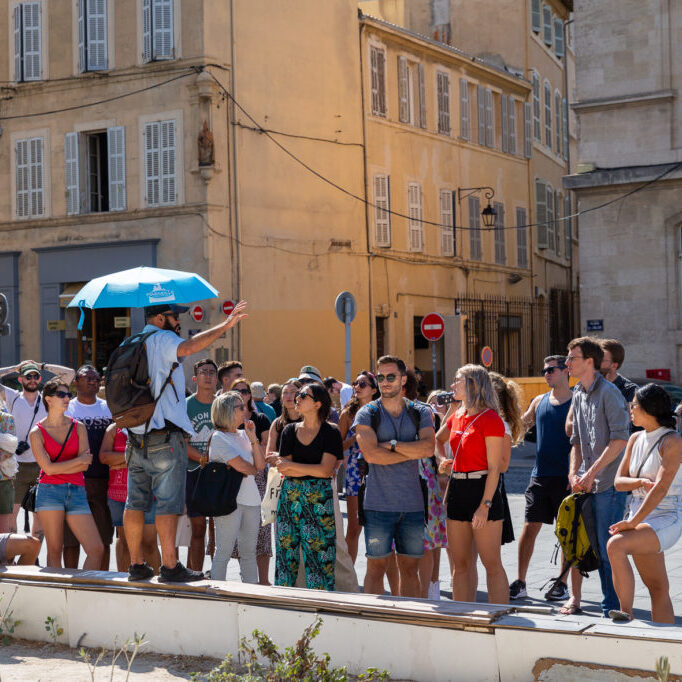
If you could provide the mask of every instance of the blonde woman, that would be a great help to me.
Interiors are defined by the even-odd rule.
[[[489,603],[509,603],[509,585],[501,559],[501,546],[504,506],[499,484],[503,465],[505,428],[499,413],[499,402],[487,370],[479,365],[466,365],[459,370],[451,387],[457,400],[463,401],[460,408],[450,410],[445,423],[439,430],[437,438],[442,444],[449,439],[455,458],[441,462],[439,470],[450,475],[447,499],[447,536],[454,563],[453,586],[453,599],[457,601],[475,601],[475,586],[471,580],[473,556],[472,543],[486,570]]]

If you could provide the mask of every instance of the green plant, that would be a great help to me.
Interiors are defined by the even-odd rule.
[[[16,587],[10,599],[6,609],[0,614],[0,640],[4,646],[10,643],[10,637],[14,635],[15,628],[19,625],[21,621],[13,618],[13,612],[10,608],[18,587]],[[0,601],[2,600],[2,596],[0,596]]]
[[[117,645],[117,640],[115,640],[111,663],[110,682],[114,679],[115,668],[117,660],[124,654],[127,666],[126,682],[129,680],[130,674],[134,660],[142,647],[148,643],[144,633],[140,635],[134,633],[133,639],[127,639],[119,648]],[[91,652],[83,647],[80,647],[78,655],[87,665],[91,678],[92,682],[95,680],[95,672],[99,664],[108,652],[104,647],[93,660]]]
[[[671,668],[669,660],[667,656],[662,656],[657,660],[656,665],[656,673],[658,682],[668,682]]]
[[[53,642],[53,643],[57,643],[58,638],[62,635],[64,631],[62,627],[58,625],[57,618],[49,616],[44,620],[45,629],[48,633]]]
[[[269,636],[257,629],[252,632],[253,643],[242,637],[239,648],[239,657],[243,672],[235,670],[233,657],[229,654],[219,665],[204,676],[194,672],[190,678],[196,682],[202,680],[209,682],[284,682],[288,680],[299,682],[345,682],[350,678],[345,667],[332,667],[329,654],[316,655],[311,646],[312,640],[319,634],[323,620],[318,616],[312,624],[306,628],[294,646],[287,647],[282,654]],[[391,676],[385,671],[370,668],[357,678],[366,682],[387,681]],[[263,658],[268,662],[264,665],[258,661]]]

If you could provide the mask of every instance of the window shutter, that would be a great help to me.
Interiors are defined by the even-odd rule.
[[[477,88],[477,101],[478,123],[478,143],[484,146],[486,141],[485,106],[485,90],[480,84]]]
[[[550,5],[543,5],[543,37],[545,44],[551,47],[552,45],[552,13]]]
[[[176,149],[175,120],[160,122],[160,140],[161,144],[160,148],[161,156],[161,203],[165,205],[177,204],[177,182]]]
[[[563,143],[563,158],[568,160],[569,152],[569,142],[568,119],[568,112],[567,101],[564,97],[561,102],[562,114],[562,121]]]
[[[386,247],[390,246],[391,241],[390,228],[389,176],[385,175],[374,175],[374,182],[375,225],[375,240],[377,245]]]
[[[19,82],[23,81],[23,68],[22,27],[22,5],[15,5],[13,12],[14,46],[14,81]]]
[[[561,19],[555,17],[554,22],[554,40],[555,54],[559,57],[563,57],[565,54],[564,38],[563,29],[563,23]]]
[[[154,122],[145,125],[145,173],[146,205],[152,207],[160,204],[160,123]]]
[[[125,154],[125,128],[121,126],[108,128],[107,133],[108,157],[109,192],[109,211],[120,211],[126,209],[126,177]]]
[[[548,248],[547,204],[547,192],[545,182],[541,180],[535,180],[536,198],[536,206],[535,219],[537,231],[537,246],[540,250]]]
[[[419,92],[419,123],[420,127],[425,129],[427,127],[426,112],[425,74],[424,66],[421,62],[418,66]]]
[[[143,42],[143,62],[148,62],[152,60],[152,10],[151,6],[152,0],[143,0],[142,5]]]
[[[457,191],[453,190],[451,193],[451,199],[453,230],[453,251],[452,255],[457,256]]]
[[[454,226],[453,217],[453,193],[449,190],[440,190],[441,235],[441,252],[443,256],[454,256],[454,239],[453,230]]]
[[[105,70],[107,66],[107,0],[87,0],[86,7],[86,36],[87,70]]]
[[[29,217],[29,191],[30,187],[29,180],[29,140],[17,140],[16,145],[16,155],[15,159],[16,177],[16,214],[17,218]]]
[[[421,188],[419,184],[415,183],[408,183],[408,204],[409,226],[409,247],[411,251],[423,251],[423,245],[422,205]]]
[[[565,219],[564,221],[565,251],[566,257],[570,259],[572,255],[572,216],[572,211],[570,195],[566,195],[564,198],[564,215]]]
[[[385,56],[384,51],[372,46],[370,49],[371,73],[372,105],[372,112],[374,115],[385,116],[386,112],[385,91]]]
[[[78,0],[78,39],[79,71],[83,72],[87,70],[86,52],[86,13],[85,4],[86,0]]]
[[[533,123],[534,137],[537,141],[541,141],[541,118],[540,95],[540,90],[539,75],[533,71],[532,78],[533,108]]]
[[[41,7],[40,2],[25,2],[22,4],[23,14],[23,80],[28,81],[36,81],[41,79]]]
[[[561,218],[563,205],[563,198],[561,193],[557,191],[555,195],[555,251],[558,257],[561,255],[562,247],[562,226],[563,226]]]
[[[516,100],[510,96],[508,103],[509,135],[509,152],[515,155],[517,152],[516,117]]]
[[[561,156],[562,152],[562,143],[563,139],[562,124],[561,96],[558,90],[555,93],[555,146],[557,155]]]
[[[509,152],[509,134],[508,117],[508,97],[505,95],[501,95],[501,113],[502,135],[502,150],[505,154]]]
[[[528,268],[527,235],[526,224],[527,226],[526,210],[522,208],[516,208],[516,218],[517,250],[517,266],[523,268]]]
[[[531,5],[531,24],[533,32],[539,33],[541,29],[542,18],[541,17],[541,0],[532,0]]]
[[[468,199],[469,215],[470,252],[470,258],[473,260],[481,260],[482,256],[480,222],[480,203],[477,197],[470,196]]]
[[[495,144],[494,127],[495,118],[494,117],[493,98],[492,89],[485,89],[485,112],[486,134],[486,145],[491,148],[494,148]]]
[[[460,135],[463,139],[468,141],[471,139],[470,116],[469,91],[468,81],[465,79],[460,79]]]
[[[555,249],[555,240],[554,242],[555,233],[554,190],[547,184],[546,188],[547,232],[547,248],[551,250]]]
[[[399,101],[399,118],[400,122],[407,123],[409,122],[409,94],[408,71],[407,58],[403,56],[398,56],[398,79]]]
[[[30,190],[30,213],[32,217],[39,217],[44,215],[44,163],[43,142],[43,138],[32,138],[30,141],[30,172],[29,176]]]
[[[173,0],[153,0],[153,15],[152,19],[153,37],[153,59],[173,59]]]
[[[552,148],[553,141],[552,138],[552,107],[551,90],[549,82],[545,81],[544,90],[545,122],[545,143],[547,147]]]
[[[524,157],[530,159],[532,156],[532,120],[531,103],[524,102],[523,106],[524,118]]]
[[[65,157],[65,180],[66,202],[66,211],[67,215],[74,215],[80,213],[80,183],[79,160],[79,137],[78,133],[72,132],[65,135],[64,151]]]
[[[438,132],[449,135],[450,131],[450,118],[449,95],[449,75],[438,71],[437,76],[438,104]]]
[[[504,205],[499,202],[495,202],[494,207],[497,214],[494,231],[495,261],[498,264],[506,264],[505,224],[505,212]]]

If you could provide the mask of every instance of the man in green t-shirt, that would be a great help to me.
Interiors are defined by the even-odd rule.
[[[188,568],[199,571],[203,570],[203,566],[205,547],[204,543],[206,532],[206,518],[192,510],[191,500],[201,466],[208,459],[207,445],[213,426],[211,419],[211,408],[217,385],[217,364],[208,357],[195,363],[193,381],[196,385],[196,392],[186,399],[187,413],[195,432],[188,442],[187,455],[186,504],[192,530],[192,535],[188,555]]]

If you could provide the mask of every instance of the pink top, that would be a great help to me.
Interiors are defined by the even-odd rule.
[[[63,449],[61,456],[58,457],[59,453],[62,448],[62,443],[55,440],[46,430],[40,421],[37,425],[43,435],[44,447],[47,454],[53,462],[66,462],[74,459],[78,456],[79,444],[78,430],[76,421],[72,419],[73,425],[71,433]],[[44,484],[62,484],[69,483],[81,486],[85,486],[83,472],[54,475],[49,475],[41,471],[39,483]]]
[[[112,501],[125,502],[127,497],[127,483],[128,469],[127,467],[119,469],[109,469],[109,478],[107,495]],[[127,440],[127,436],[125,432],[118,427],[115,433],[113,447],[113,452],[125,452]]]

